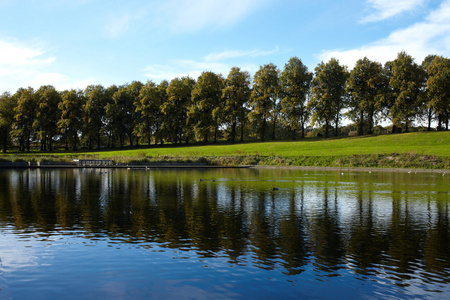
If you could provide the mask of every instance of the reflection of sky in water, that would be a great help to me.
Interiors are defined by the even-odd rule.
[[[1,290],[0,297],[47,299],[51,298],[80,299],[166,298],[173,299],[293,298],[310,297],[347,299],[373,295],[380,298],[437,297],[450,294],[449,284],[444,281],[450,269],[425,269],[429,253],[423,244],[436,232],[438,224],[449,220],[449,193],[447,180],[432,174],[422,175],[422,179],[409,182],[408,174],[318,172],[311,175],[303,172],[274,174],[266,170],[241,179],[236,172],[182,172],[180,178],[176,172],[112,171],[100,176],[96,170],[86,169],[56,173],[36,171],[12,172],[8,183],[12,186],[23,184],[32,192],[21,197],[23,190],[9,189],[12,199],[0,195],[0,204],[14,203],[16,211],[25,202],[32,212],[23,211],[21,229],[14,228],[14,215],[1,219],[10,212],[0,206],[0,226]],[[46,200],[69,205],[64,213],[73,218],[73,227],[62,228],[45,214],[33,220],[34,214]],[[390,237],[403,238],[396,246],[395,240],[381,240],[390,247],[382,251],[373,250],[379,257],[364,256],[365,240]],[[153,228],[142,236],[132,236],[137,216],[145,219]],[[92,220],[87,218],[84,210],[72,212],[70,206],[87,208],[97,203],[100,215]],[[414,252],[413,260],[404,262],[398,252],[402,242]],[[44,183],[52,195],[64,195],[60,200],[34,199],[41,192],[45,192]],[[439,249],[444,265],[449,266],[448,250]],[[65,188],[73,189],[75,200],[66,199]],[[418,232],[419,236],[411,236],[419,245],[410,245],[406,241],[413,232]],[[233,237],[234,230],[241,230],[242,241]],[[298,258],[288,251],[305,251]],[[244,242],[241,252],[232,247]],[[114,224],[116,232],[109,232],[109,224]],[[407,264],[407,273],[402,274],[402,264]],[[438,290],[444,293],[430,293],[425,289]],[[229,254],[237,250],[237,258]],[[290,245],[301,241],[305,245]],[[205,249],[210,243],[215,249]],[[54,214],[61,213],[59,205]],[[50,228],[46,233],[41,228]]]

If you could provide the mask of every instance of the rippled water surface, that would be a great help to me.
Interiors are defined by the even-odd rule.
[[[0,170],[0,299],[311,299],[394,299],[401,298],[446,299],[450,298],[450,176],[437,173],[406,173],[338,171],[299,171],[280,169],[134,170],[64,169],[60,170]]]

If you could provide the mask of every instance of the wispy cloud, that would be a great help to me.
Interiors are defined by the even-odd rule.
[[[387,37],[375,42],[355,49],[347,50],[336,50],[324,51],[317,57],[322,60],[327,60],[332,57],[339,59],[341,63],[345,64],[351,68],[354,66],[357,60],[366,56],[370,59],[383,63],[387,61],[395,59],[398,53],[403,50],[413,56],[419,63],[429,54],[438,54],[446,56],[450,55],[450,0],[445,0],[439,8],[429,14],[424,21],[416,23],[406,28],[394,31]]]
[[[379,21],[390,18],[401,13],[415,9],[423,5],[426,0],[367,0],[367,2],[375,12],[369,15],[361,20],[362,23]]]
[[[229,50],[218,53],[214,53],[207,55],[200,60],[185,60],[181,59],[169,61],[167,64],[157,64],[149,65],[145,68],[144,73],[145,76],[152,80],[158,81],[163,80],[170,80],[178,77],[189,76],[196,79],[203,71],[212,71],[216,73],[221,74],[225,77],[227,76],[232,67],[236,66],[236,65],[233,59],[238,58],[253,58],[261,56],[268,56],[277,52],[281,49],[277,46],[272,50],[266,51],[258,49],[245,51],[235,50]],[[238,66],[243,70],[253,73],[259,69],[259,65],[255,63],[245,63]]]
[[[159,7],[157,14],[159,17],[155,20],[163,26],[169,28],[172,32],[181,33],[192,33],[207,28],[215,28],[233,25],[244,17],[264,4],[267,0],[179,0],[169,0]]]
[[[266,51],[257,49],[248,51],[231,50],[225,51],[218,53],[213,53],[208,55],[203,59],[206,61],[219,61],[232,58],[248,57],[252,57],[267,56],[275,53],[279,51],[280,50],[278,46],[276,46],[275,49]]]
[[[1,88],[0,93],[7,91],[14,93],[18,88],[30,86],[34,88],[38,88],[42,85],[53,85],[59,89],[76,88],[81,88],[86,86],[87,81],[76,81],[61,73],[50,71],[56,60],[54,56],[49,56],[48,51],[38,43],[22,43],[15,39],[7,38],[2,38],[0,41],[0,76]]]
[[[120,12],[116,14],[111,15],[108,19],[105,26],[105,31],[108,37],[114,39],[127,33],[136,22],[138,22],[148,16],[148,10],[144,7],[138,11],[132,12]]]

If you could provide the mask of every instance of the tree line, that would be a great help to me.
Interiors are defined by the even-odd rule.
[[[271,63],[261,66],[251,79],[250,73],[234,66],[226,78],[213,72],[205,71],[195,80],[188,76],[161,82],[157,84],[151,81],[144,83],[136,81],[120,86],[113,85],[106,88],[101,85],[91,85],[83,90],[73,90],[57,91],[53,86],[45,85],[36,90],[30,87],[18,89],[15,95],[5,91],[0,97],[0,143],[4,152],[13,147],[29,152],[31,145],[39,145],[41,151],[52,151],[57,144],[76,151],[81,146],[91,149],[122,147],[126,145],[135,146],[141,144],[188,143],[192,141],[215,142],[224,136],[233,142],[251,137],[276,139],[277,127],[290,132],[292,138],[305,137],[305,126],[323,126],[326,138],[332,134],[337,135],[343,118],[350,118],[357,126],[359,135],[371,134],[375,125],[382,120],[391,120],[393,133],[407,131],[416,121],[426,121],[430,131],[432,122],[437,122],[437,130],[448,130],[450,111],[450,58],[429,54],[419,66],[407,52],[401,51],[395,60],[382,64],[367,58],[359,59],[351,72],[335,58],[317,64],[313,74],[298,57],[292,57],[281,70]]]

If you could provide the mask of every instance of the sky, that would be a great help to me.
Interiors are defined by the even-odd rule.
[[[253,74],[263,65],[273,63],[281,70],[291,57],[298,56],[311,72],[322,61],[327,61],[332,57],[336,58],[351,70],[357,60],[365,57],[381,63],[395,59],[399,51],[407,51],[419,65],[428,54],[435,54],[450,57],[450,0],[250,0],[51,0],[0,0],[0,93],[7,92],[15,93],[18,88],[31,86],[36,89],[43,85],[53,85],[57,90],[82,89],[91,84],[120,85],[138,80],[144,83],[151,79],[156,83],[188,75],[196,79],[204,71],[212,71],[227,76],[231,68],[236,66]]]

